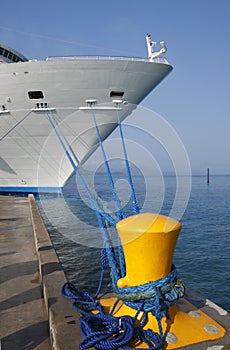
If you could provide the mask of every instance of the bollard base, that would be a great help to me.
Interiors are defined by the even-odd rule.
[[[183,298],[175,303],[169,310],[170,319],[162,318],[162,325],[164,333],[166,333],[166,337],[164,349],[177,349],[182,347],[207,341],[212,341],[224,337],[226,330],[219,324],[205,313]],[[117,317],[127,315],[134,317],[137,311],[125,305],[120,301],[117,305],[113,313],[113,315]],[[148,318],[148,322],[144,328],[153,330],[155,332],[159,333],[156,318],[149,312]],[[109,298],[101,299],[100,301],[104,308],[105,312],[109,313],[113,306],[117,298]],[[133,342],[128,345],[134,348],[147,348],[146,343]],[[142,318],[142,313],[139,314],[138,321],[141,322]]]

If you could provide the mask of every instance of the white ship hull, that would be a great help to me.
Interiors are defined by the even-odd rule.
[[[84,162],[97,147],[98,143],[91,112],[85,109],[87,99],[96,99],[95,112],[103,140],[112,132],[117,125],[116,114],[113,110],[114,106],[112,100],[122,98],[124,102],[120,112],[122,120],[129,114],[134,106],[140,103],[149,92],[173,69],[169,64],[153,62],[143,59],[92,57],[75,57],[67,59],[55,59],[43,61],[30,61],[6,64],[0,64],[0,192],[12,193],[17,192],[31,193],[50,192],[59,192],[73,173],[73,169],[47,118],[47,114],[53,114],[60,123],[62,130],[75,152],[80,162]],[[28,113],[30,113],[24,120],[20,122]]]

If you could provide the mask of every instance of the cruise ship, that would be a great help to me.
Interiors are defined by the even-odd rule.
[[[0,44],[0,193],[59,193],[75,170],[65,153],[70,148],[74,154],[78,165],[85,162],[98,146],[98,139],[95,127],[95,118],[102,140],[106,139],[117,126],[117,110],[121,120],[128,116],[132,111],[171,71],[172,67],[163,56],[167,49],[164,42],[160,42],[158,51],[156,51],[156,42],[151,41],[151,37],[147,34],[146,38],[148,54],[146,58],[99,56],[85,56],[49,57],[44,60],[29,60],[20,53],[4,44]],[[62,134],[67,145],[65,149],[57,134],[56,129]]]

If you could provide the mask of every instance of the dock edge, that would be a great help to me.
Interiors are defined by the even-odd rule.
[[[46,311],[48,316],[50,338],[52,350],[76,350],[79,346],[82,336],[80,332],[79,321],[79,314],[71,308],[71,303],[61,295],[61,288],[66,281],[66,277],[47,231],[40,213],[33,195],[29,193],[28,197],[31,214],[32,225],[33,229],[36,253],[37,253],[40,281],[43,293]]]

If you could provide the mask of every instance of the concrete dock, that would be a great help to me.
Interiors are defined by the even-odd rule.
[[[64,299],[61,294],[61,287],[67,281],[47,232],[33,196],[29,194],[28,198],[4,196],[0,196],[0,227],[1,241],[0,264],[1,288],[0,292],[1,298],[0,310],[1,324],[1,350],[74,350],[79,349],[79,344],[82,338],[79,325],[79,316],[76,311],[72,309],[70,300]],[[195,305],[222,325],[228,331],[223,338],[213,341],[208,341],[184,347],[179,349],[187,349],[230,350],[230,322],[228,313],[200,295],[190,291],[186,297]]]
[[[78,315],[72,308],[70,302],[61,296],[61,288],[66,279],[42,220],[33,196],[28,198],[4,196],[0,196],[0,223],[1,243],[0,264],[1,288],[0,292],[1,298],[1,350],[48,350],[52,349],[65,350],[78,349],[81,337],[79,327]]]

